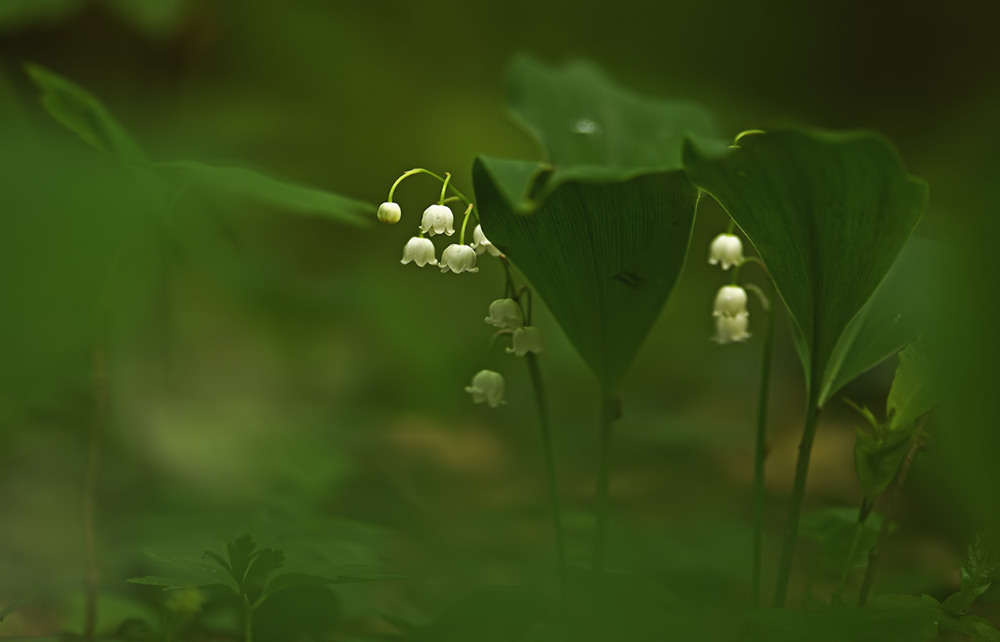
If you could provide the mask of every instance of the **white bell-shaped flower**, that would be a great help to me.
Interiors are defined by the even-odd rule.
[[[714,339],[718,344],[723,344],[746,341],[751,336],[748,331],[748,313],[744,312],[735,316],[719,315],[715,318],[716,332]]]
[[[535,353],[541,353],[545,349],[543,337],[540,331],[535,327],[520,327],[514,331],[512,335],[512,347],[505,350],[509,353],[513,353],[517,356],[525,356],[528,352]]]
[[[523,323],[523,314],[520,305],[514,300],[509,298],[494,300],[489,307],[489,316],[485,318],[485,322],[497,328],[506,329],[516,329],[521,327]]]
[[[455,231],[453,227],[454,221],[454,215],[452,211],[448,206],[434,204],[425,209],[419,229],[424,233],[432,236],[436,234],[445,234],[449,236],[453,235]]]
[[[468,272],[479,272],[476,266],[476,253],[469,245],[453,244],[445,248],[442,254],[440,265],[442,272],[446,272],[450,270],[455,273]]]
[[[435,257],[435,249],[433,244],[429,239],[417,237],[412,237],[406,244],[403,251],[403,256],[401,263],[405,265],[411,262],[415,262],[417,266],[422,267],[426,265],[436,265],[437,261]]]
[[[491,407],[497,407],[505,402],[503,398],[504,396],[505,384],[503,376],[495,371],[485,370],[480,370],[473,378],[470,386],[465,386],[465,391],[472,395],[473,402],[478,403],[486,403]]]
[[[477,225],[474,230],[472,247],[475,249],[477,254],[480,255],[488,251],[492,256],[497,257],[502,256],[502,254],[486,237],[482,231],[481,225]]]
[[[721,263],[722,270],[730,269],[728,267],[739,265],[743,260],[743,249],[741,240],[738,236],[724,233],[716,236],[711,243],[710,248],[709,264],[714,265]]]
[[[384,202],[379,206],[377,214],[378,220],[384,223],[391,224],[397,223],[401,217],[401,210],[398,204],[391,202]]]
[[[742,287],[736,286],[724,286],[718,291],[715,301],[713,316],[718,317],[733,317],[747,313],[747,303],[748,297],[746,292]]]

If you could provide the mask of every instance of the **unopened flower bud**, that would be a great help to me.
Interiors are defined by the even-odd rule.
[[[401,217],[401,210],[398,204],[391,202],[384,202],[379,206],[377,214],[378,220],[384,223],[391,224],[397,223]]]

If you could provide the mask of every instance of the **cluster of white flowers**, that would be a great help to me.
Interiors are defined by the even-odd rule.
[[[721,287],[716,296],[713,314],[715,321],[715,335],[712,339],[720,344],[745,341],[751,337],[748,331],[749,314],[747,308],[748,295],[745,289],[735,285]],[[709,261],[712,265],[720,264],[723,270],[739,265],[744,261],[742,243],[738,236],[730,234],[720,234],[711,242]]]
[[[477,256],[487,252],[496,257],[502,256],[501,252],[488,240],[479,225],[474,228],[472,244],[450,244],[443,250],[439,264],[433,242],[424,236],[431,237],[438,235],[452,236],[455,232],[454,225],[454,212],[445,204],[433,204],[425,209],[419,227],[421,235],[413,237],[405,244],[401,264],[415,263],[419,267],[438,265],[443,273],[477,272],[476,262]],[[401,210],[398,204],[391,202],[385,202],[378,208],[378,219],[383,222],[393,224],[401,219]]]

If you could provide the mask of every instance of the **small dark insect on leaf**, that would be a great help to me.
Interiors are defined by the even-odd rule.
[[[616,274],[613,278],[633,288],[638,288],[643,284],[644,280],[642,277],[630,271],[623,271]]]

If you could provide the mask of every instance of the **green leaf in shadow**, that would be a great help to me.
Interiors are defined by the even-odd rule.
[[[135,164],[144,164],[148,161],[141,148],[131,138],[126,131],[111,115],[98,99],[87,91],[52,71],[37,64],[27,63],[25,69],[29,77],[42,92],[41,97],[43,106],[54,119],[78,135],[87,143],[110,153],[123,162]]]
[[[713,155],[692,142],[685,143],[684,163],[694,183],[712,195],[725,208],[761,256],[800,333],[804,350],[800,351],[811,392],[816,399],[833,352],[844,331],[879,286],[922,215],[927,199],[927,184],[907,173],[895,150],[883,137],[866,133],[834,133],[787,129],[745,136],[724,155]]]
[[[536,288],[577,350],[608,393],[617,387],[678,278],[689,243],[698,193],[680,169],[681,144],[687,135],[715,148],[707,116],[693,104],[649,99],[618,87],[592,65],[580,62],[554,69],[524,56],[512,64],[510,76],[511,109],[516,120],[538,139],[549,164],[479,158],[473,168],[478,210],[484,232]]]
[[[492,159],[477,158],[473,174],[480,219],[488,237],[533,284],[577,350],[608,392],[617,387],[678,279],[690,239],[698,193],[681,171],[652,173],[617,182],[565,181],[548,194],[529,215],[521,214],[503,192]]]
[[[376,207],[372,204],[325,191],[280,181],[260,173],[244,168],[214,166],[194,161],[174,161],[156,165],[200,190],[217,193],[227,197],[246,198],[267,205],[304,214],[318,215],[356,226],[363,226],[369,224]]]
[[[936,405],[939,399],[939,393],[932,378],[932,372],[922,339],[911,343],[899,353],[899,363],[887,402],[887,414],[889,430],[897,430],[911,424]]]

